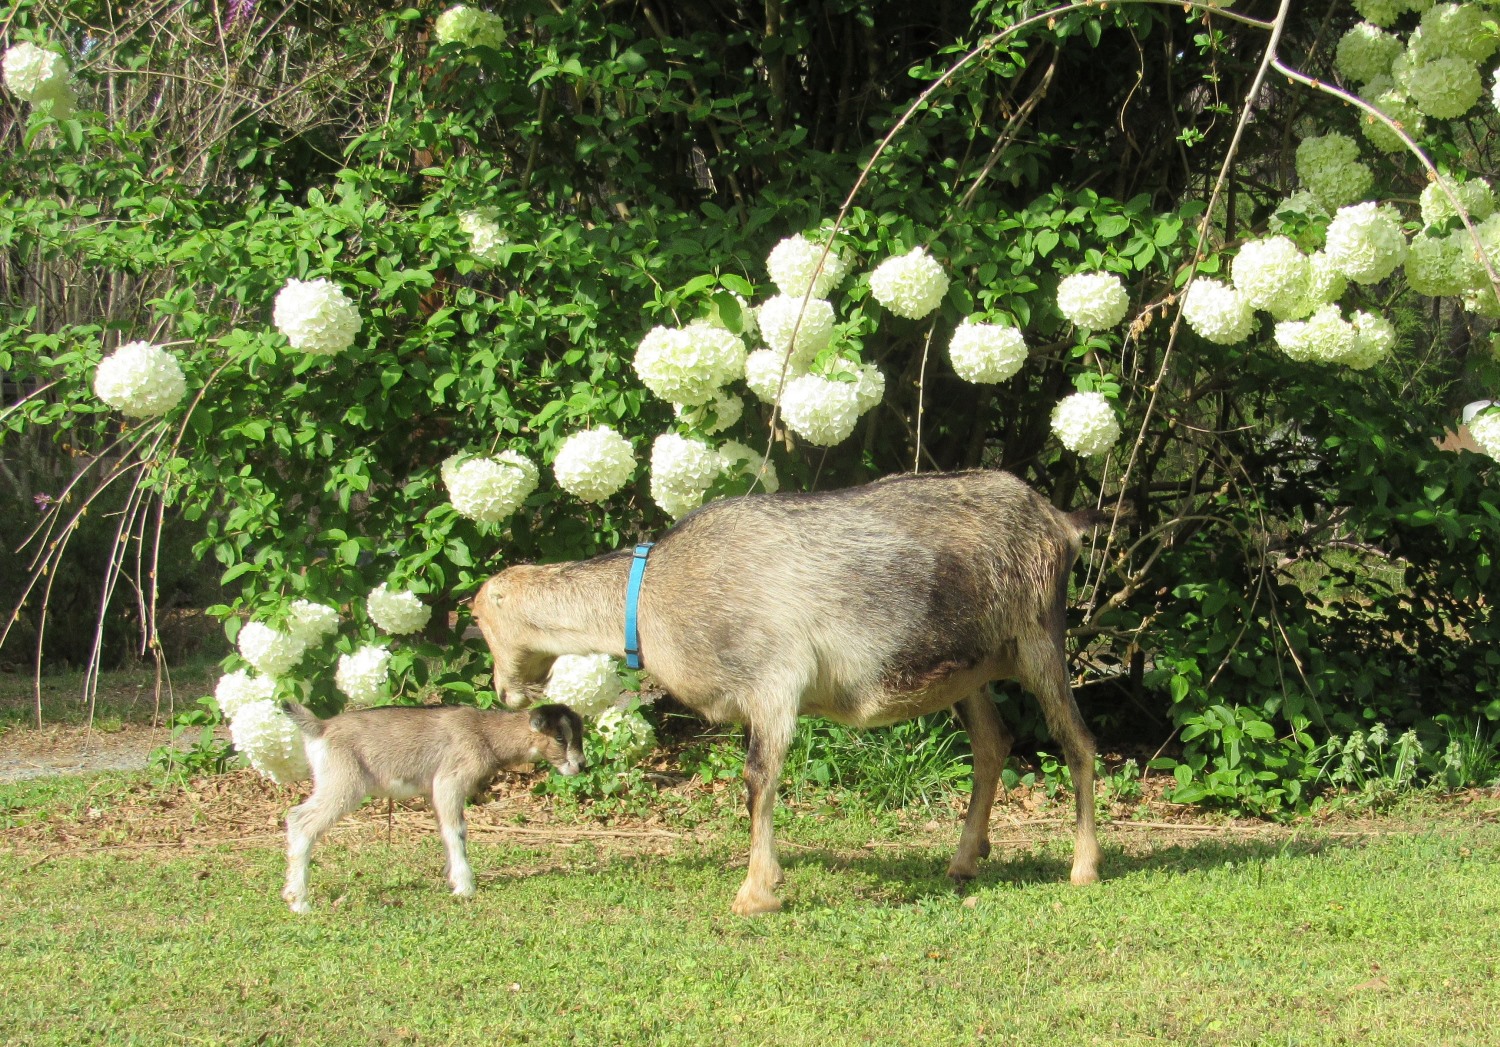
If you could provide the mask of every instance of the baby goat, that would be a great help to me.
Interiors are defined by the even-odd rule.
[[[370,796],[395,799],[425,796],[435,814],[447,857],[444,873],[457,896],[468,897],[474,894],[474,877],[466,856],[465,802],[503,766],[545,759],[565,775],[576,775],[584,766],[581,719],[573,710],[552,704],[524,712],[487,711],[465,706],[389,707],[352,711],[322,720],[294,702],[285,702],[285,711],[301,731],[315,786],[310,799],[288,812],[288,873],[282,896],[294,912],[308,912],[307,877],[311,849],[328,830]]]

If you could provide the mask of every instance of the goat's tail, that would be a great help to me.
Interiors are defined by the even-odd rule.
[[[299,704],[289,700],[282,700],[281,705],[283,710],[306,738],[316,738],[322,735],[325,725],[324,721]]]

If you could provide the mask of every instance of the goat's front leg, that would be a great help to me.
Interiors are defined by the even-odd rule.
[[[434,782],[431,800],[444,845],[446,857],[445,872],[456,896],[472,897],[475,892],[474,876],[466,855],[466,827],[464,808],[468,793],[466,784],[439,776]]]
[[[954,707],[969,736],[973,762],[973,785],[967,816],[957,849],[948,869],[948,876],[960,884],[977,876],[979,859],[988,857],[990,850],[988,835],[989,821],[1002,770],[1014,741],[985,687]]]
[[[748,743],[744,774],[747,786],[747,803],[751,824],[751,838],[748,873],[732,905],[732,912],[741,916],[780,911],[781,903],[773,891],[784,881],[775,846],[773,823],[773,813],[782,769],[795,725],[795,713],[786,718],[752,723],[748,731]]]

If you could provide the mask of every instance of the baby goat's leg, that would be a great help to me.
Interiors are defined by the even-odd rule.
[[[288,870],[282,896],[294,912],[303,913],[309,911],[307,899],[307,880],[311,850],[321,837],[346,815],[357,808],[363,799],[363,794],[351,780],[340,787],[330,782],[315,786],[313,795],[305,802],[289,811],[287,818],[288,844]]]
[[[475,891],[474,875],[466,857],[466,828],[464,807],[470,791],[469,782],[441,775],[434,780],[431,801],[439,826],[447,858],[445,872],[456,896],[471,897]]]

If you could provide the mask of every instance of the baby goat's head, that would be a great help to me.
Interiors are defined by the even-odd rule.
[[[582,749],[583,725],[578,713],[566,706],[551,704],[536,707],[528,712],[529,721],[534,740],[529,754],[533,760],[546,760],[565,776],[577,775],[586,765]]]

